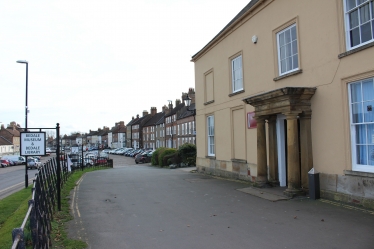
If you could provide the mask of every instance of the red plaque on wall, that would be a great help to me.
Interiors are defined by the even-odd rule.
[[[248,129],[257,128],[257,123],[255,119],[254,120],[255,112],[248,112],[247,115],[247,127]]]

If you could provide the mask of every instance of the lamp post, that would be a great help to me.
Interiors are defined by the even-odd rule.
[[[27,116],[28,114],[28,62],[25,60],[18,60],[15,62],[19,63],[26,64],[26,91],[25,115],[25,132],[27,132],[28,122]],[[28,186],[28,176],[27,161],[28,157],[26,155],[25,157],[26,161],[25,170],[25,188],[29,187]]]
[[[188,111],[192,111],[193,112],[194,122],[194,126],[196,127],[195,121],[196,111],[196,107],[192,110],[189,109],[189,108],[191,104],[191,100],[192,100],[189,96],[188,94],[187,94],[184,100],[185,106],[186,106]]]

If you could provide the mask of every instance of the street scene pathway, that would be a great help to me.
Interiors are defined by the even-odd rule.
[[[69,236],[86,241],[91,249],[113,248],[154,249],[177,248],[181,249],[202,248],[206,249],[213,248],[246,248],[257,249],[302,248],[307,249],[311,248],[367,249],[374,248],[374,212],[323,200],[311,200],[307,198],[271,200],[262,198],[239,190],[251,187],[246,183],[216,178],[192,172],[193,168],[171,169],[158,168],[147,164],[135,164],[133,159],[119,156],[111,156],[114,160],[114,168],[87,173],[81,178],[71,195],[71,206],[74,219],[69,224]]]

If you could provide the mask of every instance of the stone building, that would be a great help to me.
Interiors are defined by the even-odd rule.
[[[252,181],[259,186],[285,186],[284,194],[291,196],[308,193],[308,171],[313,168],[320,173],[321,195],[327,198],[373,206],[374,200],[374,72],[374,14],[373,0],[330,0],[296,1],[252,0],[206,45],[192,57],[195,67],[197,150],[197,166],[200,171]]]

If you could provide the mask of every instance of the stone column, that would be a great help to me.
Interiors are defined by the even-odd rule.
[[[255,117],[255,118],[257,122],[257,175],[256,182],[257,186],[262,187],[266,185],[268,181],[267,176],[268,175],[267,170],[267,162],[266,141],[266,136],[265,123],[266,117],[261,116],[259,117]]]
[[[278,158],[277,143],[276,122],[276,118],[278,118],[274,115],[268,119],[268,126],[269,146],[269,183],[273,186],[279,186],[278,169]]]
[[[308,183],[308,173],[313,167],[312,143],[311,128],[311,116],[312,112],[313,111],[309,110],[308,111],[304,111],[300,117],[300,139],[301,161],[301,185],[302,189],[307,189],[309,188]]]
[[[287,176],[288,184],[288,189],[284,192],[286,195],[291,197],[302,194],[300,181],[299,147],[298,138],[298,128],[297,119],[298,113],[285,113],[287,122],[287,170],[288,178]]]

